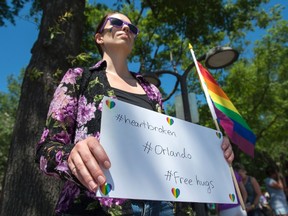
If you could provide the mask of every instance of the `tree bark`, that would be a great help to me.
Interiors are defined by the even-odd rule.
[[[59,193],[61,186],[61,181],[46,176],[40,173],[38,166],[34,161],[35,155],[35,145],[39,140],[42,133],[50,101],[58,81],[53,77],[56,73],[61,76],[71,66],[67,60],[67,56],[76,56],[80,51],[85,15],[84,17],[85,0],[41,0],[43,12],[40,28],[39,36],[32,49],[32,56],[29,64],[26,70],[21,90],[21,94],[9,155],[8,164],[3,185],[3,190],[1,196],[1,215],[9,215],[50,216],[54,214],[54,209]],[[54,38],[49,37],[53,31],[56,33]],[[67,12],[71,13],[71,17],[63,15]],[[21,40],[21,34],[18,39]],[[60,31],[55,32],[56,29]]]

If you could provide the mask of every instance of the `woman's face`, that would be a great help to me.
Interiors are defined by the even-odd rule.
[[[106,22],[105,22],[101,32],[103,37],[103,41],[102,46],[104,52],[106,52],[113,51],[115,54],[115,51],[120,51],[126,53],[128,56],[131,52],[134,44],[134,40],[138,32],[138,31],[137,27],[132,24],[131,26],[131,21],[124,15],[119,13],[115,13],[106,18]]]
[[[242,169],[241,169],[238,171],[239,175],[243,178],[241,179],[245,179],[246,178],[246,174],[247,174],[246,170]]]

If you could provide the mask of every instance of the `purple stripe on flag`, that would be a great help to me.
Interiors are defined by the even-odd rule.
[[[214,106],[217,117],[220,124],[223,128],[227,135],[231,140],[232,142],[238,146],[241,150],[250,155],[253,157],[254,155],[254,144],[250,142],[243,137],[235,131],[234,130],[234,122],[228,117],[220,111]]]
[[[254,157],[254,147],[255,147],[253,143],[250,142],[244,138],[240,135],[236,133],[235,134],[234,132],[233,137],[230,138],[232,142],[237,144],[237,145],[242,151],[246,153],[252,157]]]

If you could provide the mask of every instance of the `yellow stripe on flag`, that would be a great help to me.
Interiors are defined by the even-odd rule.
[[[239,114],[240,116],[240,114],[233,104],[232,103],[231,101],[224,98],[222,98],[218,95],[214,93],[215,92],[209,90],[209,93],[212,100],[216,102],[214,103],[217,103],[227,108],[228,109],[232,110],[234,112]]]

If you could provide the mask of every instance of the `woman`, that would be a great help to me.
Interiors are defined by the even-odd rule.
[[[37,159],[43,172],[49,175],[59,176],[66,181],[55,210],[58,215],[105,215],[110,211],[121,211],[121,215],[173,215],[173,209],[170,202],[129,200],[99,198],[95,197],[95,192],[99,186],[104,184],[106,180],[102,168],[109,169],[111,165],[110,161],[99,141],[100,133],[102,98],[108,96],[158,112],[163,112],[161,96],[158,89],[144,80],[140,74],[134,74],[129,71],[127,64],[127,57],[131,53],[135,39],[139,31],[137,27],[133,25],[127,16],[117,12],[106,14],[96,29],[95,40],[103,59],[90,69],[90,77],[80,68],[69,69],[55,92],[48,114],[47,124],[37,148]],[[224,156],[229,164],[233,161],[234,155],[228,139],[224,138],[222,145]],[[83,77],[89,77],[87,84],[83,89]]]
[[[238,193],[236,193],[238,203],[234,204],[219,204],[218,206],[219,216],[247,216],[247,213],[245,209],[244,210],[240,204]],[[235,177],[237,181],[241,195],[242,199],[245,200],[247,199],[247,193],[241,177],[238,172],[234,169]]]
[[[239,173],[242,178],[243,183],[247,192],[246,211],[247,209],[248,216],[261,216],[264,214],[260,211],[262,210],[259,208],[259,201],[262,194],[260,186],[258,182],[255,177],[249,176],[248,177],[247,172],[242,164],[235,164],[234,167]]]
[[[273,210],[276,216],[288,216],[288,206],[285,194],[282,180],[279,175],[277,168],[273,167],[267,167],[266,170],[266,174],[269,176],[264,180],[266,188],[266,189],[270,196],[269,203],[269,204]]]

